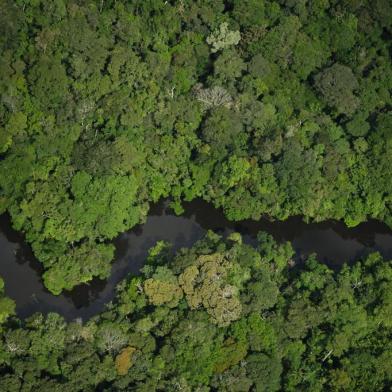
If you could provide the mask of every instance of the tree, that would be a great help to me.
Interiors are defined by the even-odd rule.
[[[113,323],[107,322],[99,326],[95,339],[97,347],[103,353],[107,352],[112,354],[119,352],[122,347],[124,347],[127,341],[127,336],[125,332],[121,326]]]
[[[230,31],[229,26],[227,22],[222,22],[218,29],[214,31],[208,36],[206,41],[212,47],[211,50],[212,53],[218,52],[220,50],[239,43],[241,36],[239,31]]]
[[[129,346],[125,348],[116,356],[115,362],[117,373],[120,375],[126,375],[128,371],[133,364],[132,359],[134,354],[136,350],[134,347]]]
[[[5,322],[9,316],[16,314],[15,313],[15,306],[16,306],[15,302],[11,299],[5,296],[4,289],[4,282],[2,278],[0,276],[0,330],[1,328],[1,324]]]
[[[111,268],[110,263],[113,257],[114,251],[113,245],[87,243],[83,243],[68,250],[65,254],[61,256],[55,261],[51,260],[51,264],[43,276],[46,287],[54,294],[58,294],[64,289],[71,290],[74,286],[83,282],[88,282],[95,276],[103,278],[107,277],[110,273]]]
[[[224,88],[217,86],[210,88],[205,89],[200,85],[195,85],[193,89],[197,100],[200,101],[205,108],[208,109],[219,106],[224,106],[230,108],[232,104],[232,99],[228,92]]]
[[[201,256],[197,259],[195,265],[186,268],[183,273],[179,276],[179,282],[189,306],[191,309],[195,309],[202,305],[211,316],[213,321],[217,324],[223,326],[229,325],[232,321],[239,318],[242,310],[242,307],[238,297],[238,288],[225,282],[229,271],[230,266],[223,256],[224,255],[218,254]]]
[[[183,296],[182,290],[176,277],[169,268],[162,266],[158,266],[155,271],[151,278],[147,279],[144,283],[144,291],[148,298],[150,302],[155,305],[162,305],[164,304],[170,307],[176,307]]]
[[[325,69],[320,73],[315,76],[315,86],[327,104],[331,107],[335,108],[338,114],[342,113],[351,116],[359,105],[358,99],[354,93],[358,89],[359,85],[358,82],[351,69],[347,66],[336,63],[330,67]]]

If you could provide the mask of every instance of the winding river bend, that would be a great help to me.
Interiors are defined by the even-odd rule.
[[[372,220],[350,229],[341,222],[331,221],[320,223],[304,223],[300,217],[293,217],[284,222],[278,221],[272,222],[266,219],[256,221],[229,222],[220,210],[201,200],[196,200],[190,203],[185,203],[185,214],[176,217],[168,207],[167,201],[162,201],[152,208],[146,223],[120,235],[115,241],[116,253],[111,275],[106,281],[95,280],[89,284],[85,284],[59,296],[52,295],[44,287],[41,279],[42,267],[34,257],[29,246],[24,243],[23,236],[12,230],[9,218],[4,215],[0,217],[0,274],[6,283],[6,294],[16,301],[17,313],[20,317],[26,317],[37,311],[45,313],[55,311],[59,313],[69,320],[79,317],[85,320],[101,311],[108,302],[114,298],[116,285],[129,274],[136,274],[143,265],[148,249],[159,240],[166,240],[172,242],[175,249],[191,245],[203,236],[208,229],[213,230],[225,236],[234,231],[241,232],[245,242],[254,243],[258,231],[262,230],[271,234],[278,242],[291,241],[299,259],[313,252],[318,253],[318,258],[334,269],[345,262],[351,262],[374,250],[378,250],[386,258],[392,257],[392,232],[385,224]]]

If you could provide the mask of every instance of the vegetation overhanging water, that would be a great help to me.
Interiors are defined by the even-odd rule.
[[[38,311],[45,313],[55,311],[61,314],[67,319],[81,318],[86,319],[100,312],[114,297],[116,285],[129,274],[137,274],[145,261],[149,248],[160,240],[171,241],[174,250],[191,245],[203,236],[207,230],[212,230],[225,236],[234,231],[241,233],[245,242],[254,243],[258,231],[264,231],[272,235],[279,242],[290,241],[296,252],[296,261],[301,262],[305,257],[313,252],[317,253],[318,259],[333,268],[337,268],[346,262],[350,263],[373,250],[377,250],[385,257],[392,257],[392,232],[385,224],[372,220],[353,228],[346,227],[343,223],[332,220],[320,223],[304,223],[300,217],[293,217],[285,221],[271,221],[265,218],[258,221],[250,221],[232,222],[226,219],[221,211],[199,199],[184,205],[185,211],[183,215],[177,216],[169,209],[167,201],[161,201],[152,208],[146,223],[120,235],[115,241],[116,255],[110,278],[106,280],[96,279],[89,283],[78,286],[74,290],[55,296],[47,291],[41,280],[42,266],[34,257],[29,246],[25,244],[23,236],[12,230],[10,220],[5,216],[1,216],[0,245],[1,253],[0,274],[6,281],[6,294],[16,301],[17,312],[20,317],[26,317]]]

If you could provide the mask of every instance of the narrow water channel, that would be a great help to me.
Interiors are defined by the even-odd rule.
[[[342,222],[330,221],[306,224],[298,217],[293,217],[284,222],[278,221],[272,222],[266,219],[256,221],[229,222],[220,210],[199,199],[184,205],[186,211],[180,216],[175,216],[168,207],[165,201],[159,203],[152,208],[146,223],[120,235],[115,241],[116,249],[116,256],[112,269],[112,274],[108,280],[95,280],[89,284],[85,284],[59,296],[52,295],[44,287],[41,279],[42,269],[40,263],[33,257],[30,247],[24,243],[23,236],[13,230],[8,217],[4,215],[0,217],[0,274],[6,283],[6,294],[16,301],[17,313],[20,317],[26,317],[37,311],[45,313],[55,311],[59,313],[69,320],[79,317],[84,320],[98,313],[115,296],[115,286],[130,273],[137,274],[145,259],[149,248],[159,240],[167,240],[174,244],[174,249],[186,246],[190,246],[197,240],[201,238],[208,229],[213,230],[225,236],[234,231],[241,232],[245,242],[253,242],[260,230],[270,233],[278,242],[291,241],[298,257],[303,257],[314,252],[318,254],[319,260],[334,268],[346,262],[352,262],[372,250],[378,250],[387,258],[392,258],[392,232],[385,224],[375,221],[369,221],[349,230]]]

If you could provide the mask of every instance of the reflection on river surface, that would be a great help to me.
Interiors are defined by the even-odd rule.
[[[37,311],[45,312],[57,311],[67,319],[79,317],[86,319],[101,311],[106,303],[114,298],[116,284],[130,273],[137,274],[145,259],[149,248],[159,240],[166,240],[172,242],[175,249],[186,246],[190,246],[197,240],[201,238],[208,229],[213,230],[225,236],[234,231],[241,232],[245,242],[254,242],[257,233],[261,230],[270,233],[278,242],[291,241],[299,259],[313,252],[318,253],[318,259],[335,268],[345,262],[351,262],[373,250],[378,250],[387,258],[392,257],[392,232],[386,225],[376,221],[369,221],[349,230],[342,222],[333,221],[305,224],[300,217],[293,217],[284,222],[278,221],[272,222],[266,219],[255,221],[229,222],[220,211],[209,204],[200,200],[184,204],[185,214],[176,217],[167,206],[168,202],[162,201],[152,208],[146,223],[120,235],[115,241],[116,249],[116,257],[109,280],[95,280],[89,284],[84,284],[71,291],[58,296],[51,295],[44,287],[41,280],[42,267],[34,258],[29,247],[23,242],[23,236],[13,231],[8,217],[4,215],[0,217],[0,273],[6,284],[6,294],[16,301],[18,315],[23,318]]]

